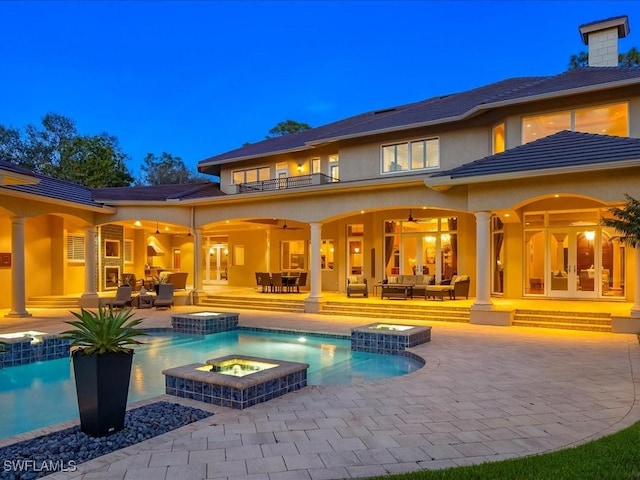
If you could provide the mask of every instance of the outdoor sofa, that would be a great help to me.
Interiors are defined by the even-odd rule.
[[[444,301],[444,296],[448,295],[450,299],[454,300],[463,296],[464,296],[468,299],[469,295],[470,279],[469,275],[456,275],[447,283],[441,282],[441,284],[427,286],[425,290],[425,300],[429,297],[438,298]]]
[[[408,297],[412,298],[414,294],[424,295],[427,286],[435,283],[435,275],[420,275],[402,275],[392,276],[383,282],[381,292],[381,299],[388,298],[402,298],[406,299]]]

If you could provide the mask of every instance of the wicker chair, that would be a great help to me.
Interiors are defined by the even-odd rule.
[[[351,297],[352,294],[360,294],[364,296],[364,297],[368,297],[368,288],[367,279],[362,275],[350,275],[347,279],[347,297]]]

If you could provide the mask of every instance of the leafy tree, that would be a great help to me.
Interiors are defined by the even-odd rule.
[[[626,53],[618,55],[618,65],[622,67],[636,67],[640,66],[640,53],[635,46],[633,47]],[[588,52],[581,51],[578,55],[571,55],[568,68],[570,70],[587,67],[588,65]]]
[[[24,134],[17,129],[0,126],[0,154],[9,161],[38,173],[92,187],[129,186],[133,180],[126,166],[127,156],[120,148],[116,137],[104,133],[96,136],[84,136],[79,134],[73,121],[67,117],[54,113],[47,113],[41,120],[42,128],[30,124],[25,127]]]
[[[7,127],[0,125],[0,159],[22,166],[26,166],[24,147],[21,137],[20,132],[18,129]]]
[[[603,218],[601,223],[616,230],[620,235],[620,239],[624,244],[634,248],[640,248],[640,201],[626,194],[625,195],[627,202],[623,208],[615,207],[608,209],[614,218]]]
[[[270,130],[266,138],[271,138],[278,137],[295,133],[311,129],[312,128],[309,124],[302,122],[297,122],[293,120],[285,120],[287,121],[280,122]]]
[[[117,138],[104,133],[102,135],[92,136],[77,136],[64,142],[61,146],[61,158],[57,168],[57,178],[81,184],[92,188],[107,187],[128,186],[134,181],[126,166],[127,155],[122,152],[118,144]]]
[[[207,180],[206,178],[190,171],[180,157],[176,157],[164,151],[160,157],[152,153],[148,153],[144,159],[142,167],[143,175],[137,182],[138,184],[155,185],[180,184],[201,182]]]

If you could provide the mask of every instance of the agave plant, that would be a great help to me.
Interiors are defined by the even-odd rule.
[[[78,347],[77,352],[86,355],[125,352],[131,352],[129,346],[142,344],[135,338],[147,334],[136,327],[141,323],[142,319],[131,319],[134,314],[132,309],[115,310],[101,306],[96,312],[82,309],[80,313],[71,312],[78,320],[64,322],[76,328],[62,332],[62,338],[72,340],[71,347]]]

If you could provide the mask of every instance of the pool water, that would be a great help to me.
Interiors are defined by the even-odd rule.
[[[161,372],[165,369],[198,362],[203,364],[207,360],[232,354],[238,354],[308,363],[308,385],[335,384],[348,384],[372,381],[405,374],[419,369],[422,365],[418,360],[402,356],[393,356],[350,351],[350,339],[338,339],[300,334],[278,334],[262,331],[245,331],[241,330],[208,335],[204,337],[167,333],[155,333],[151,336],[143,338],[144,345],[137,347],[133,362],[129,394],[129,403],[151,398],[165,393],[165,379]],[[73,368],[69,358],[54,360],[0,369],[0,439],[58,423],[77,419],[78,413]]]

